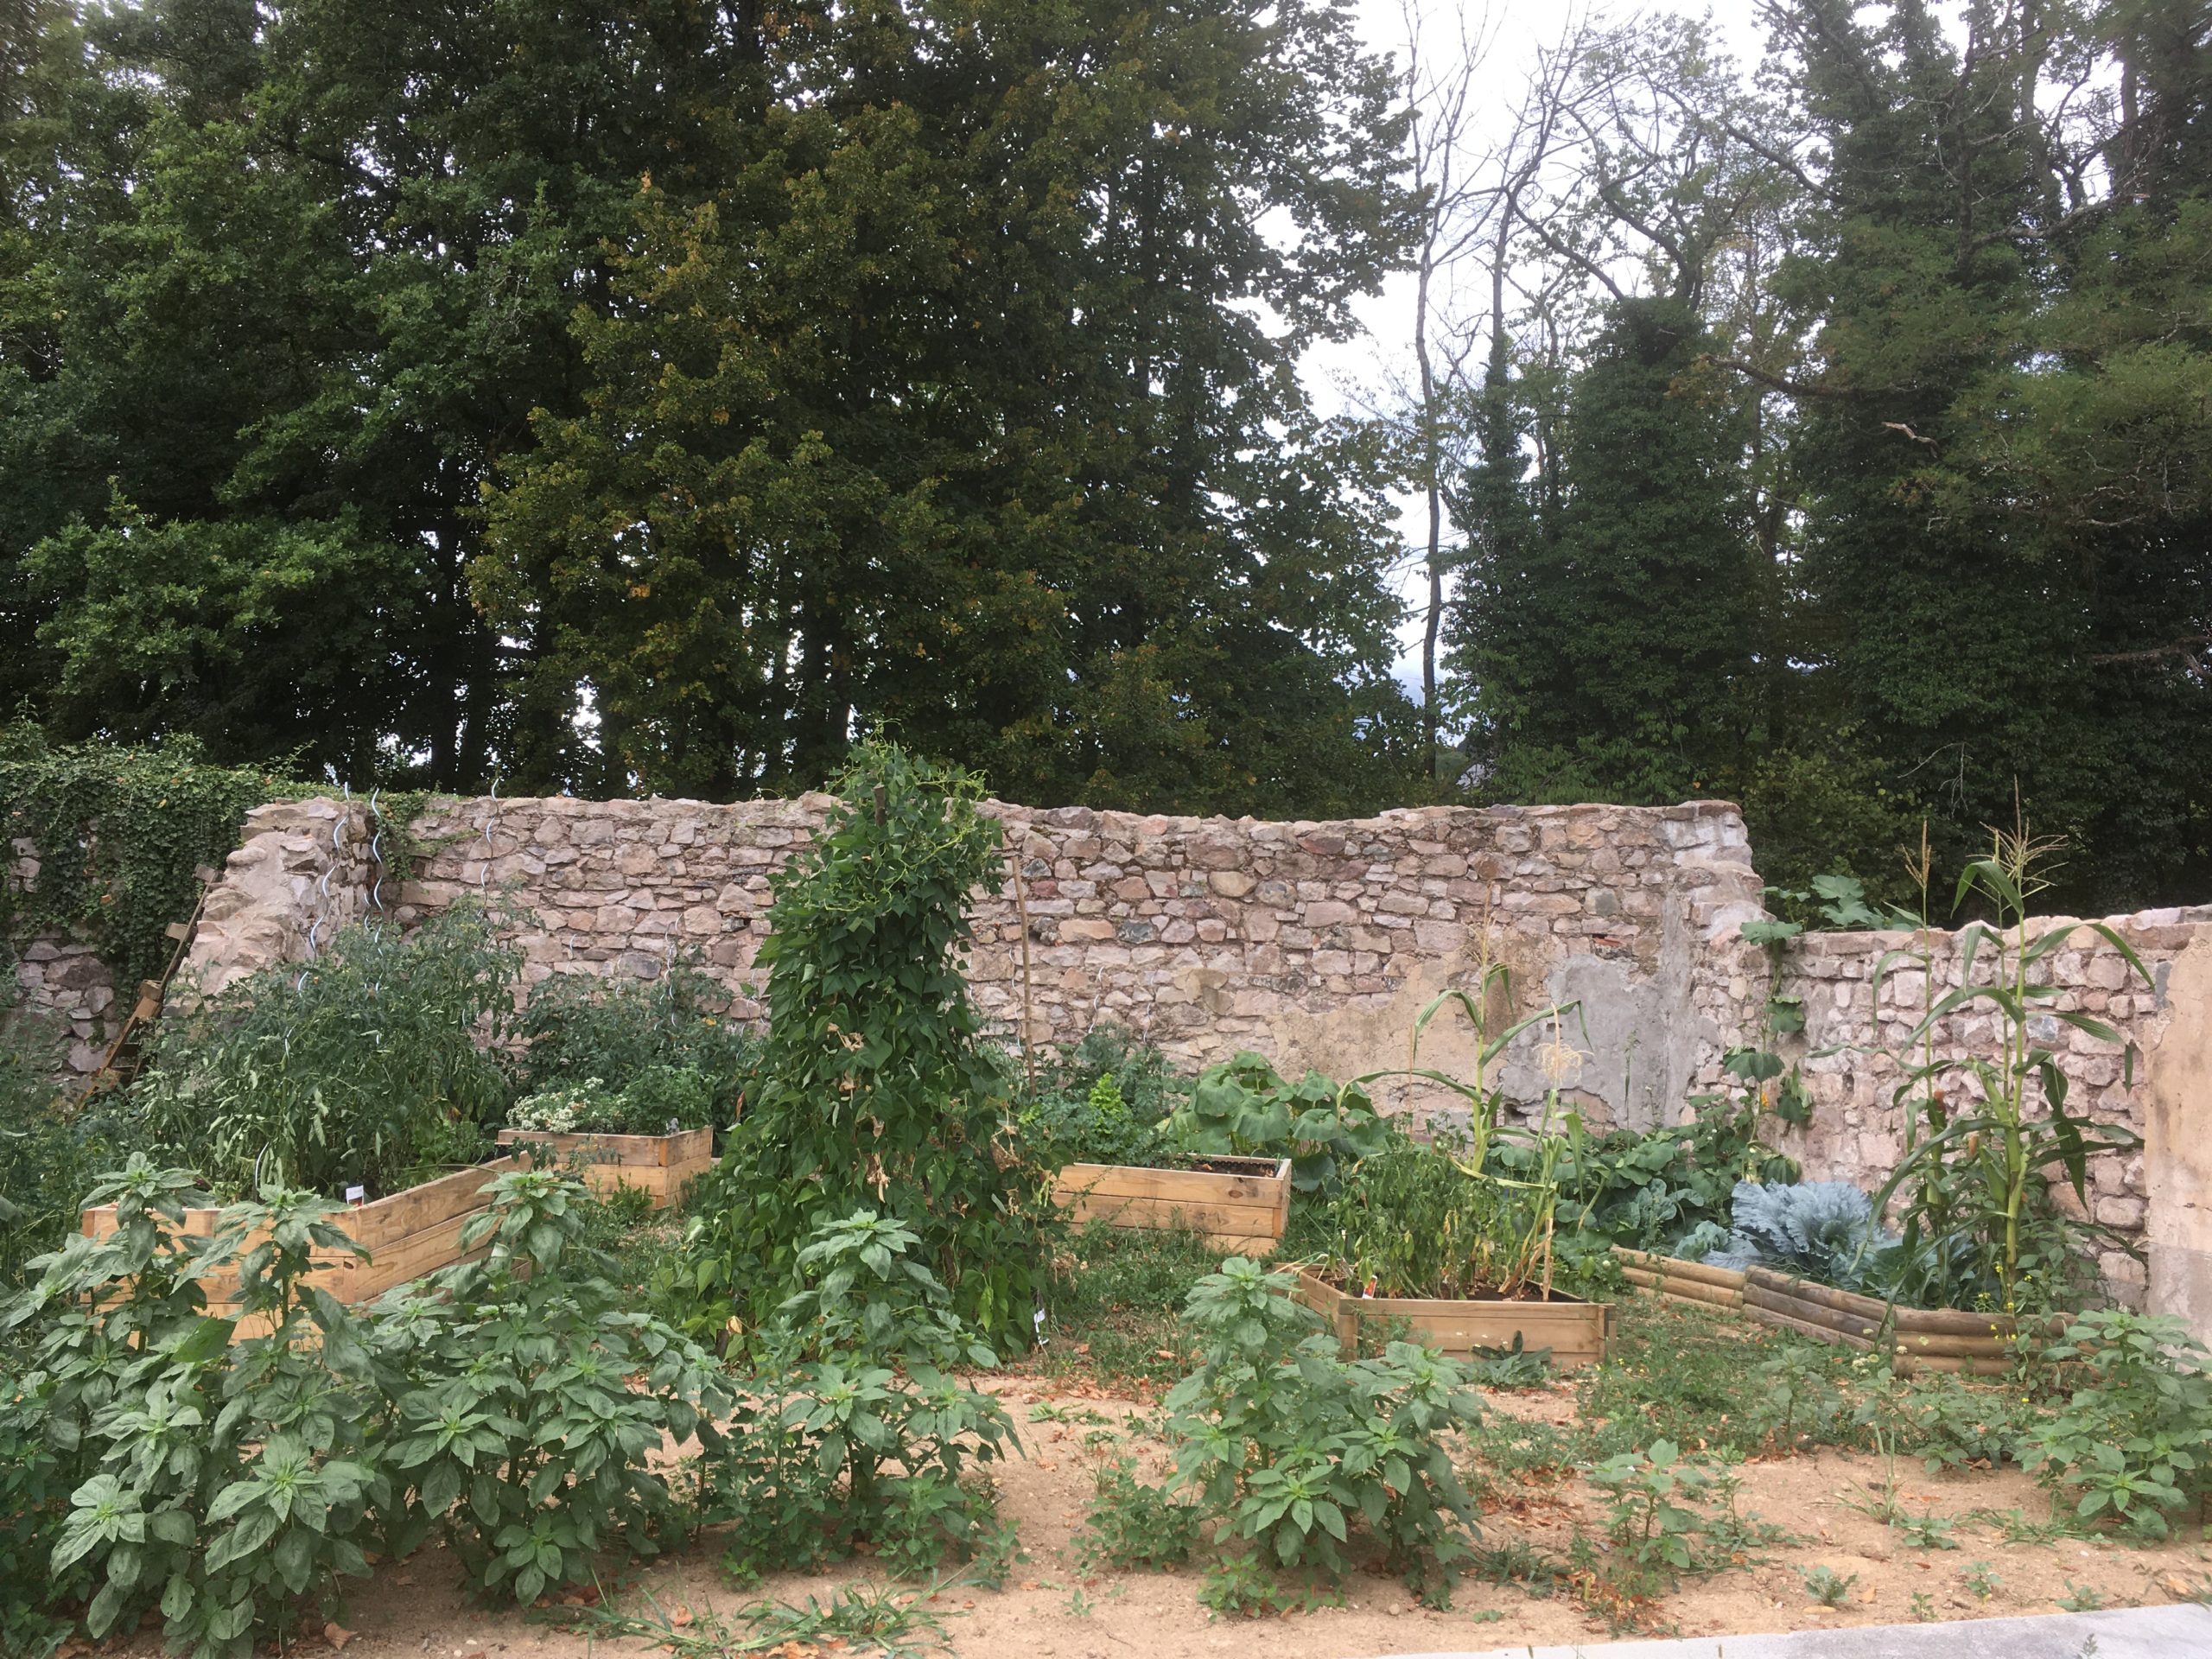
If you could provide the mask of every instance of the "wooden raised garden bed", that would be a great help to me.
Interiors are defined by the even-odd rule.
[[[1184,1167],[1166,1168],[1072,1164],[1062,1170],[1054,1185],[1053,1199],[1076,1224],[1096,1220],[1128,1229],[1188,1229],[1203,1236],[1218,1249],[1263,1255],[1278,1244],[1287,1226],[1291,1193],[1291,1160],[1229,1156],[1192,1157]]]
[[[2009,1368],[2017,1323],[2012,1315],[1952,1309],[1916,1309],[1892,1306],[1876,1298],[1834,1288],[1756,1266],[1739,1272],[1615,1246],[1629,1281],[1671,1300],[1737,1310],[1758,1322],[1861,1351],[1884,1350],[1891,1355],[1899,1376],[1938,1370],[1999,1376]]]
[[[1300,1272],[1297,1300],[1324,1315],[1349,1353],[1356,1347],[1363,1325],[1374,1325],[1378,1337],[1394,1322],[1404,1322],[1410,1338],[1454,1357],[1467,1358],[1477,1350],[1507,1350],[1518,1344],[1524,1351],[1549,1350],[1554,1367],[1564,1370],[1601,1362],[1605,1356],[1611,1323],[1611,1306],[1557,1295],[1548,1300],[1369,1298],[1341,1290],[1310,1272]]]
[[[498,1143],[526,1158],[528,1148],[550,1147],[562,1167],[575,1166],[575,1171],[594,1192],[607,1197],[621,1185],[639,1188],[650,1193],[654,1209],[669,1208],[679,1202],[688,1183],[714,1166],[713,1129],[702,1128],[662,1135],[575,1132],[558,1133],[511,1128],[499,1131]]]
[[[489,1207],[484,1193],[494,1179],[517,1166],[514,1159],[501,1157],[345,1211],[331,1218],[370,1254],[367,1259],[337,1251],[315,1251],[316,1266],[304,1282],[324,1288],[341,1303],[358,1304],[464,1259],[459,1238],[468,1220]],[[113,1231],[116,1223],[112,1205],[85,1211],[80,1225],[86,1236],[96,1239]],[[218,1208],[188,1209],[183,1230],[187,1236],[211,1236],[216,1230]],[[225,1318],[236,1314],[235,1278],[229,1294],[210,1293],[208,1312]],[[256,1334],[242,1325],[233,1337]],[[468,1255],[481,1255],[488,1242]]]

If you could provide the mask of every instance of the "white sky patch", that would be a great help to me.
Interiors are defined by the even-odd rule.
[[[1363,412],[1393,404],[1392,385],[1411,383],[1414,277],[1408,270],[1392,275],[1379,292],[1354,302],[1364,333],[1342,342],[1320,341],[1307,351],[1300,363],[1300,376],[1322,415]],[[1478,71],[1473,105],[1484,114],[1468,145],[1474,155],[1503,138],[1541,48],[1557,41],[1563,26],[1578,10],[1568,4],[1497,0],[1486,16],[1478,1],[1465,8],[1469,36],[1488,36],[1490,45]],[[1414,539],[1422,528],[1415,499],[1408,494],[1393,497],[1408,555],[1397,566],[1397,587],[1409,610],[1398,632],[1397,677],[1418,696],[1423,620],[1414,602],[1425,594],[1425,579]],[[1716,0],[1712,5],[1660,4],[1644,10],[1707,18],[1718,45],[1747,76],[1763,55],[1767,35],[1756,0]],[[1402,0],[1358,0],[1354,12],[1363,40],[1370,51],[1402,55],[1408,18]],[[1432,54],[1457,33],[1461,8],[1446,0],[1427,0],[1425,29]],[[1481,271],[1469,267],[1469,281],[1483,280]],[[1446,290],[1445,310],[1455,309]],[[1605,16],[1636,16],[1624,10]]]

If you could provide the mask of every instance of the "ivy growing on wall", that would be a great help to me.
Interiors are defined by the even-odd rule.
[[[307,789],[270,772],[207,764],[197,742],[181,738],[144,748],[94,743],[54,747],[33,728],[18,724],[0,730],[0,832],[10,844],[10,868],[0,889],[0,934],[17,942],[42,932],[75,932],[89,940],[124,988],[158,973],[171,947],[164,927],[189,915],[196,899],[195,868],[220,864],[236,845],[244,816],[254,805]],[[36,860],[35,877],[26,880],[25,852]]]

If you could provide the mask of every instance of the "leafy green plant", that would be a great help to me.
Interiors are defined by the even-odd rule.
[[[2065,1581],[2068,1593],[2057,1600],[2057,1606],[2069,1612],[2084,1612],[2099,1611],[2108,1604],[2109,1598],[2102,1592],[2092,1586],[2077,1585],[2069,1579]]]
[[[1897,1240],[1881,1230],[1866,1194],[1845,1182],[1806,1182],[1778,1186],[1742,1180],[1734,1188],[1732,1236],[1726,1247],[1706,1254],[1706,1262],[1740,1270],[1756,1265],[1847,1289],[1863,1291],[1874,1287],[1891,1271]]]
[[[1808,1569],[1798,1569],[1808,1596],[1820,1604],[1832,1608],[1842,1606],[1858,1580],[1858,1574],[1840,1575],[1830,1567],[1821,1565]]]
[[[249,1191],[267,1181],[296,1185],[336,1197],[356,1183],[377,1196],[404,1187],[429,1164],[480,1158],[506,1104],[506,1081],[497,1058],[477,1042],[502,1031],[521,954],[499,937],[499,918],[469,903],[439,912],[404,939],[393,929],[362,925],[342,929],[315,961],[264,969],[200,1000],[181,999],[160,1023],[147,1071],[130,1091],[135,1132],[160,1155],[190,1168],[219,1194]]]
[[[159,973],[173,949],[163,931],[192,913],[198,890],[194,872],[200,866],[220,867],[237,842],[245,815],[252,807],[300,788],[257,768],[211,766],[200,744],[187,735],[136,748],[97,742],[54,747],[27,721],[0,728],[0,847],[25,842],[37,852],[36,880],[0,882],[0,936],[18,941],[39,931],[88,937],[119,986],[132,986]]]
[[[1980,1600],[1986,1602],[1992,1599],[2002,1586],[2002,1578],[1994,1569],[1993,1564],[1986,1560],[1980,1560],[1969,1564],[1960,1571],[1961,1585]]]
[[[731,1523],[729,1566],[742,1577],[830,1558],[866,1537],[895,1569],[918,1575],[947,1560],[1005,1556],[989,1490],[973,1476],[1019,1445],[1013,1423],[996,1399],[957,1380],[955,1367],[995,1365],[994,1353],[954,1312],[948,1290],[913,1253],[918,1236],[895,1221],[863,1210],[840,1220],[825,1219],[798,1255],[805,1284],[787,1300],[764,1341],[765,1367],[723,1432],[708,1445],[702,1503],[709,1520]]]
[[[2071,1255],[2086,1243],[2133,1249],[2133,1242],[2089,1217],[2087,1179],[2093,1160],[2140,1146],[2132,1129],[2070,1113],[2068,1077],[2042,1033],[2063,1025],[2121,1049],[2123,1078],[2132,1081],[2133,1050],[2110,1025],[2088,1014],[2056,1006],[2063,989],[2043,973],[2048,961],[2084,930],[2112,946],[2127,969],[2148,985],[2151,975],[2133,948],[2107,923],[2072,923],[2032,931],[2028,906],[2048,884],[2042,874],[2056,844],[2032,838],[2024,828],[1994,834],[1990,855],[1970,863],[1958,880],[1954,906],[1975,898],[1994,915],[1994,924],[1969,923],[1963,935],[1959,985],[1939,997],[1930,989],[1921,1017],[1902,1046],[1909,1062],[1894,1098],[1910,1124],[1904,1155],[1872,1202],[1878,1215],[1901,1193],[1902,1259],[1910,1277],[1900,1287],[1914,1300],[1970,1306],[1979,1300],[2018,1313],[2032,1282],[2063,1276]],[[1993,1052],[1938,1054],[1936,1036],[1942,1023],[1965,1010],[1988,1014],[1998,1033]],[[2048,1188],[2062,1180],[2072,1188],[2082,1214],[2071,1217],[2048,1201]],[[1899,957],[1893,951],[1876,964],[1875,995]],[[1985,944],[1989,946],[1986,983],[1976,978]],[[1916,961],[1925,974],[1934,965],[1925,944]]]
[[[1656,1579],[1712,1571],[1738,1563],[1783,1537],[1780,1529],[1735,1507],[1741,1484],[1737,1477],[1711,1458],[1687,1456],[1675,1442],[1662,1438],[1643,1449],[1625,1451],[1583,1467],[1586,1481],[1607,1495],[1607,1533],[1619,1557],[1634,1570],[1617,1576],[1633,1594]]]
[[[1202,1577],[1197,1599],[1212,1612],[1249,1618],[1283,1614],[1309,1605],[1315,1599],[1310,1591],[1301,1592],[1283,1586],[1255,1554],[1227,1554],[1210,1562]]]
[[[726,1125],[734,1117],[758,1059],[759,1040],[732,1015],[732,995],[688,957],[677,956],[655,976],[607,978],[581,973],[556,973],[535,985],[515,1026],[520,1048],[518,1092],[527,1099],[588,1079],[601,1079],[611,1121],[597,1126],[615,1132],[661,1133],[671,1118],[684,1128]],[[550,1123],[517,1124],[520,1127],[550,1128]]]
[[[72,1624],[56,1612],[50,1561],[68,1511],[74,1459],[65,1455],[51,1436],[46,1394],[50,1383],[41,1374],[21,1375],[7,1357],[0,1357],[0,1653],[46,1659],[68,1638]]]
[[[696,1333],[722,1335],[733,1312],[746,1326],[765,1326],[798,1281],[798,1256],[819,1222],[868,1205],[908,1228],[963,1317],[999,1345],[1027,1344],[1043,1274],[1046,1183],[1014,1146],[1005,1078],[978,1043],[979,1020],[960,969],[969,893],[1001,879],[1000,829],[978,811],[982,782],[959,770],[934,771],[893,747],[865,745],[848,770],[820,835],[772,878],[772,935],[763,946],[770,1021],[760,1062],[758,1097],[732,1135],[721,1166],[702,1183],[684,1249],[655,1285],[658,1297]]]
[[[2170,1529],[2169,1517],[2212,1486],[2212,1356],[2178,1319],[2105,1310],[2082,1313],[2044,1356],[2078,1380],[2056,1413],[2037,1418],[2022,1437],[2022,1460],[2050,1486],[2076,1494],[2076,1516],[2084,1522],[2107,1516],[2147,1535],[2164,1537]]]
[[[1195,1504],[1176,1502],[1162,1491],[1137,1478],[1134,1459],[1122,1456],[1101,1465],[1077,1546],[1080,1558],[1088,1567],[1159,1570],[1187,1562],[1198,1539],[1204,1512]]]
[[[139,1157],[94,1188],[93,1201],[116,1205],[117,1229],[98,1241],[80,1235],[43,1262],[40,1281],[10,1306],[6,1325],[30,1328],[46,1390],[47,1436],[81,1475],[50,1557],[56,1599],[88,1592],[85,1627],[96,1638],[126,1629],[158,1606],[170,1645],[198,1655],[245,1656],[267,1634],[294,1628],[303,1611],[327,1618],[340,1611],[340,1580],[368,1572],[362,1545],[384,1487],[371,1459],[383,1402],[354,1317],[328,1295],[303,1286],[315,1252],[353,1249],[315,1195],[270,1186],[258,1201],[226,1207],[212,1238],[188,1238],[182,1230],[192,1179]],[[234,1274],[245,1336],[232,1344],[233,1320],[207,1315],[207,1283]]]
[[[1742,1179],[1784,1184],[1798,1179],[1798,1166],[1763,1140],[1764,1109],[1757,1087],[1747,1087],[1735,1102],[1722,1095],[1694,1095],[1684,1122],[1638,1134],[1623,1130],[1573,1143],[1558,1167],[1560,1228],[1565,1232],[1593,1234],[1611,1242],[1694,1260],[1726,1242],[1735,1185]],[[1510,1145],[1498,1149],[1501,1168],[1522,1161]]]
[[[666,1437],[715,1443],[714,1417],[729,1402],[728,1385],[711,1355],[649,1315],[635,1311],[582,1241],[591,1202],[581,1183],[554,1172],[526,1169],[503,1173],[489,1188],[489,1208],[463,1228],[461,1248],[488,1251],[390,1294],[377,1306],[373,1335],[378,1357],[391,1374],[397,1419],[387,1458],[394,1489],[388,1530],[395,1553],[404,1553],[434,1531],[445,1539],[478,1592],[503,1592],[526,1604],[550,1588],[589,1581],[603,1551],[647,1559],[686,1529],[690,1513],[654,1464]]]
[[[1554,1378],[1550,1349],[1525,1350],[1522,1333],[1516,1331],[1511,1345],[1503,1348],[1474,1348],[1468,1363],[1471,1381],[1480,1387],[1502,1390],[1522,1390],[1543,1387]]]
[[[1192,1288],[1186,1313],[1200,1343],[1200,1363],[1168,1396],[1169,1433],[1179,1442],[1173,1490],[1192,1492],[1226,1536],[1247,1541],[1269,1563],[1339,1577],[1355,1529],[1373,1537],[1389,1565],[1423,1596],[1442,1605],[1466,1547],[1471,1506],[1441,1437],[1477,1422],[1479,1410],[1461,1368],[1427,1350],[1393,1342],[1378,1358],[1345,1361],[1313,1313],[1293,1299],[1294,1277],[1233,1257]]]
[[[0,1291],[20,1287],[30,1260],[56,1248],[79,1225],[79,1201],[105,1159],[112,1131],[112,1114],[105,1096],[88,1100],[67,1097],[52,1080],[60,1069],[60,1039],[53,1022],[20,1007],[0,1002]],[[0,960],[0,976],[10,965]]]
[[[1178,1148],[1200,1155],[1234,1155],[1291,1159],[1294,1191],[1325,1195],[1334,1192],[1351,1166],[1389,1145],[1393,1133],[1358,1081],[1338,1084],[1311,1071],[1298,1084],[1287,1083],[1262,1056],[1243,1051],[1228,1062],[1208,1068],[1198,1078],[1189,1103],[1168,1119],[1165,1129]]]

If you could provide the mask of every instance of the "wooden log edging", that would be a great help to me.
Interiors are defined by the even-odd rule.
[[[1664,1298],[1674,1301],[1735,1309],[1745,1306],[1745,1273],[1615,1245],[1611,1253],[1621,1261],[1624,1277],[1633,1285],[1656,1291]]]
[[[1993,1376],[2009,1370],[2016,1349],[2019,1322],[2008,1314],[1948,1308],[1910,1309],[1757,1266],[1739,1272],[1618,1246],[1612,1248],[1629,1282],[1674,1301],[1739,1310],[1757,1322],[1853,1349],[1889,1352],[1899,1376],[1942,1370]],[[2066,1315],[2052,1315],[2047,1333],[2056,1338],[2070,1322]]]
[[[1889,1352],[1900,1376],[1942,1370],[1981,1376],[2001,1375],[2010,1368],[2021,1326],[2012,1315],[1959,1309],[1919,1309],[1898,1307],[1871,1297],[1803,1281],[1762,1267],[1747,1269],[1744,1311],[1758,1321],[1859,1350]],[[2054,1315],[2047,1328],[2063,1330],[2067,1320]]]

